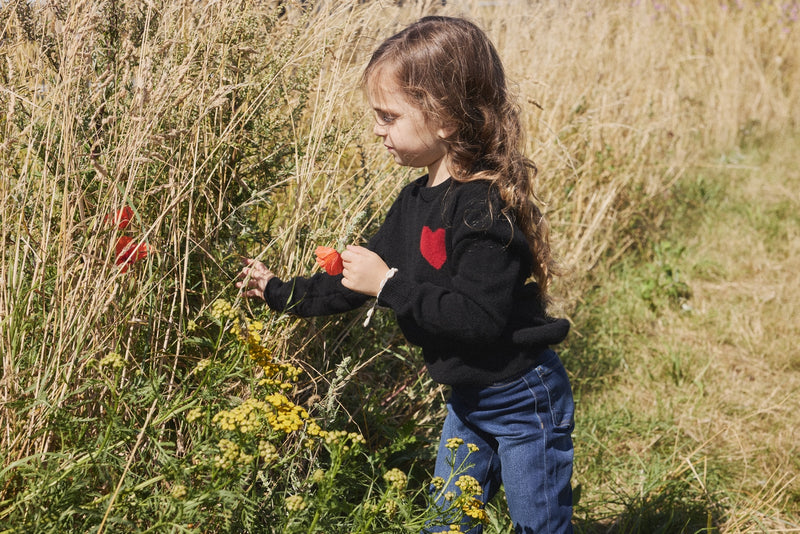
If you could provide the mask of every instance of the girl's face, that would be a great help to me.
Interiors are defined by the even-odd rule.
[[[383,139],[384,145],[399,165],[415,167],[427,167],[429,174],[429,185],[435,185],[444,181],[450,176],[447,166],[447,144],[444,139],[448,133],[446,129],[427,120],[422,110],[408,99],[393,78],[384,68],[372,74],[372,80],[368,89],[368,98],[375,114],[376,122],[373,132]]]

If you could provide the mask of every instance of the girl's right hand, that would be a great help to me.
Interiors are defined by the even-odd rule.
[[[256,297],[264,300],[264,294],[268,281],[275,276],[261,261],[248,258],[243,259],[245,265],[240,272],[237,277],[240,281],[236,282],[235,287],[243,289],[242,294],[244,297],[251,298]]]

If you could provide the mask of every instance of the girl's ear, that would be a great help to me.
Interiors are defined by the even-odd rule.
[[[450,137],[455,133],[456,129],[456,125],[451,123],[447,123],[440,125],[436,132],[437,136],[442,139],[446,139]]]

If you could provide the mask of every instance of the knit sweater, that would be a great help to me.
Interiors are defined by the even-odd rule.
[[[439,383],[454,385],[486,385],[518,376],[534,365],[547,347],[560,342],[567,336],[569,321],[547,317],[536,283],[525,281],[531,276],[533,259],[523,232],[502,212],[503,202],[488,181],[457,182],[451,179],[433,187],[426,187],[426,175],[403,188],[387,214],[384,223],[366,246],[380,256],[388,266],[399,269],[385,284],[379,296],[378,304],[392,309],[407,340],[421,347],[430,376]],[[362,306],[370,297],[349,290],[341,284],[341,277],[319,273],[309,277],[299,277],[286,281],[272,277],[265,290],[265,299],[272,309],[302,316],[313,316],[344,312]]]

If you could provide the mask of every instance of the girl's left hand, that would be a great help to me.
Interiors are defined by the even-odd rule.
[[[380,285],[389,269],[386,263],[375,253],[361,246],[348,245],[345,251],[341,253],[344,268],[342,284],[347,288],[360,293],[376,297],[380,289]]]

